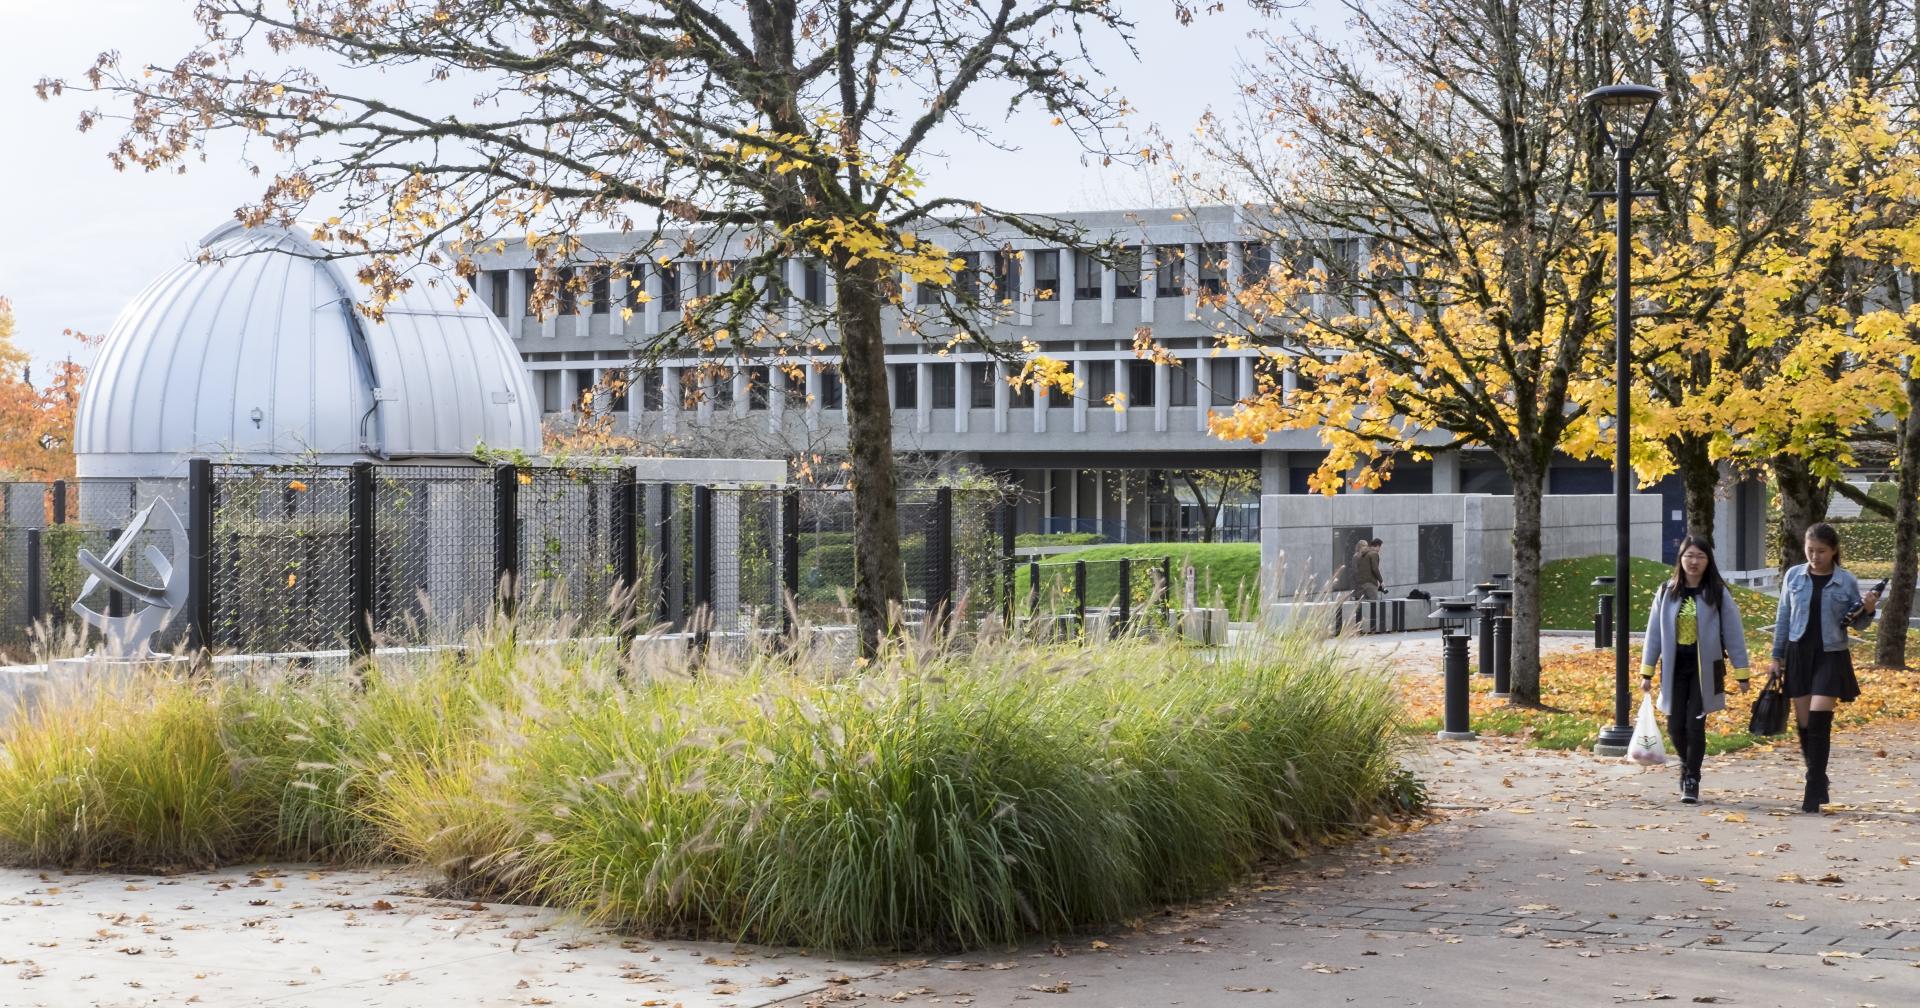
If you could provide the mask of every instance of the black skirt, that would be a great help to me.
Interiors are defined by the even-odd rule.
[[[1789,698],[1814,695],[1834,697],[1842,701],[1853,701],[1860,693],[1849,650],[1828,651],[1822,650],[1818,627],[1811,627],[1801,640],[1793,642],[1788,651],[1784,677],[1785,693]]]

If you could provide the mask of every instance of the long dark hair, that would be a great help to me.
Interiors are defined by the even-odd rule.
[[[1679,544],[1671,579],[1668,586],[1670,595],[1676,593],[1686,587],[1686,577],[1679,557],[1689,548],[1697,548],[1707,556],[1707,564],[1701,578],[1702,599],[1709,605],[1717,605],[1726,592],[1725,582],[1718,569],[1711,541],[1704,536],[1688,535]]]
[[[1836,568],[1842,565],[1842,554],[1840,538],[1836,529],[1830,523],[1820,522],[1811,525],[1806,529],[1805,537],[1816,540],[1832,548],[1834,552],[1834,559],[1833,564]]]

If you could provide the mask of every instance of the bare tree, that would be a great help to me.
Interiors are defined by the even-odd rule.
[[[864,648],[877,646],[890,604],[902,597],[882,310],[901,305],[903,284],[950,285],[963,264],[924,235],[963,214],[1074,245],[1080,236],[1062,222],[996,210],[963,197],[925,198],[916,168],[936,140],[994,144],[992,124],[1012,112],[1047,116],[1101,155],[1126,103],[1101,83],[1086,46],[1088,33],[1107,33],[1130,45],[1132,22],[1105,0],[758,0],[610,3],[599,0],[281,0],[200,0],[194,12],[207,38],[173,64],[124,65],[117,53],[103,54],[82,81],[42,80],[43,96],[76,89],[103,93],[111,111],[84,111],[81,128],[123,119],[112,161],[121,168],[181,170],[218,134],[237,134],[289,163],[239,215],[245,222],[292,221],[323,195],[343,208],[314,233],[341,250],[372,255],[364,277],[384,294],[406,285],[405,258],[439,260],[470,274],[476,252],[518,235],[546,269],[532,295],[537,307],[589,288],[586,274],[560,272],[587,253],[580,236],[589,230],[640,231],[647,259],[616,266],[633,279],[724,245],[730,258],[712,292],[688,302],[679,322],[638,350],[644,357],[700,351],[724,358],[838,347],[846,391],[852,484],[856,491],[856,602]],[[838,297],[815,310],[793,295],[788,265],[803,257],[825,264]],[[985,341],[978,299],[961,294],[940,311],[946,338]],[[393,98],[394,73],[426,82],[418,98]],[[336,67],[327,74],[298,64],[305,55]],[[799,302],[802,318],[778,309]]]

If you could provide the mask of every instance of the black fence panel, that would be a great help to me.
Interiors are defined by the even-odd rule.
[[[373,485],[374,545],[372,624],[376,644],[435,644],[456,642],[489,619],[497,588],[494,581],[493,490],[491,469],[473,466],[384,466],[375,468]]]
[[[209,555],[210,645],[215,651],[256,652],[346,649],[353,620],[349,595],[352,564],[349,521],[350,469],[346,466],[214,466],[213,507]]]

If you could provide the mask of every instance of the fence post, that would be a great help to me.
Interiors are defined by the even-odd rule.
[[[349,531],[350,553],[348,590],[351,625],[348,639],[350,656],[356,660],[369,656],[373,649],[375,548],[375,487],[373,463],[361,460],[351,465],[349,488]]]
[[[676,631],[683,629],[676,591],[683,573],[682,548],[674,533],[675,485],[663,483],[657,486],[659,502],[656,528],[659,542],[658,589],[656,600],[656,616],[658,622],[671,625]]]
[[[1015,602],[1017,530],[1017,506],[1010,500],[1003,500],[999,507],[999,527],[1001,538],[1003,610],[1004,620],[1010,630],[1013,622]]]
[[[710,632],[714,619],[714,511],[713,490],[711,486],[702,484],[694,487],[694,513],[693,520],[695,629],[694,648],[704,651],[710,643]]]
[[[1029,617],[1030,623],[1038,618],[1041,591],[1039,577],[1040,564],[1037,559],[1029,557],[1028,566],[1029,594]]]
[[[641,504],[636,469],[630,465],[619,468],[610,506],[609,524],[612,536],[611,557],[619,594],[615,632],[624,647],[637,634],[638,604],[638,526]]]
[[[780,601],[783,633],[790,636],[796,631],[795,612],[799,587],[800,546],[799,525],[800,519],[799,490],[790,487],[781,491],[781,572],[783,597]]]
[[[26,531],[26,564],[25,583],[26,605],[29,627],[38,622],[47,615],[46,608],[50,603],[42,599],[46,595],[45,576],[43,564],[43,529],[34,528]]]
[[[1087,569],[1085,560],[1076,560],[1073,566],[1073,589],[1075,600],[1076,634],[1082,638],[1086,637],[1086,609]]]
[[[213,644],[212,622],[214,588],[211,582],[214,502],[214,485],[210,459],[192,459],[189,463],[188,498],[189,576],[188,649],[197,664],[209,659]]]
[[[1174,608],[1171,600],[1172,588],[1170,555],[1162,555],[1160,562],[1160,575],[1162,591],[1162,602],[1163,616],[1169,633],[1175,633],[1173,614]]]
[[[52,524],[58,525],[66,524],[68,519],[67,496],[67,483],[63,478],[52,481]]]
[[[953,513],[952,488],[940,487],[936,489],[931,527],[927,531],[927,548],[932,565],[932,575],[929,593],[927,618],[943,631],[950,615],[953,593],[952,531]]]
[[[517,498],[520,475],[516,466],[510,463],[497,463],[494,468],[494,550],[495,584],[500,615],[509,621],[514,617],[517,603],[519,564],[519,527]]]
[[[1131,558],[1122,556],[1118,562],[1120,588],[1117,618],[1110,630],[1110,635],[1125,634],[1130,630],[1131,614]]]

